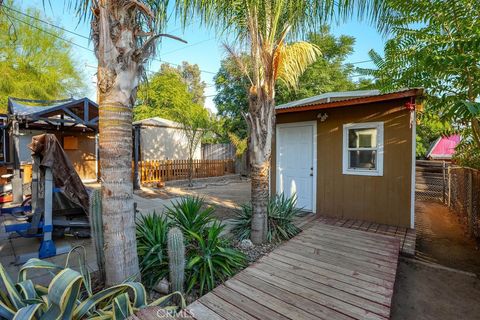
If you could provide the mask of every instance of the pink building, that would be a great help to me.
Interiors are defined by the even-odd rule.
[[[460,135],[453,135],[446,137],[439,137],[432,146],[427,154],[427,159],[442,160],[450,160],[454,154],[456,146],[458,145],[461,139]]]

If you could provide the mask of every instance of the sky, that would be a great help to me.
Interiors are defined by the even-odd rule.
[[[171,19],[168,24],[166,32],[180,37],[189,43],[185,44],[171,39],[165,38],[160,45],[156,59],[148,64],[147,69],[152,72],[159,70],[161,61],[180,65],[182,61],[187,61],[191,64],[198,64],[202,71],[201,76],[207,86],[205,90],[206,101],[204,105],[215,113],[216,109],[213,100],[216,93],[213,79],[220,66],[221,60],[227,56],[221,44],[226,40],[218,36],[214,30],[210,30],[202,26],[195,20],[183,30],[178,22]],[[66,6],[69,0],[15,0],[15,3],[23,8],[34,7],[38,9],[56,25],[81,35],[80,36],[65,32],[65,37],[76,44],[93,49],[93,44],[87,39],[90,32],[90,27],[88,22],[79,21],[73,11]],[[353,20],[343,24],[330,26],[332,33],[337,36],[344,34],[355,37],[356,41],[353,53],[347,58],[346,62],[351,63],[368,60],[368,50],[373,49],[382,53],[385,40],[369,23]],[[93,52],[74,45],[72,46],[74,58],[78,63],[78,68],[83,71],[89,85],[88,96],[92,100],[96,101],[96,69],[97,61]],[[362,63],[354,66],[373,67],[373,63]]]

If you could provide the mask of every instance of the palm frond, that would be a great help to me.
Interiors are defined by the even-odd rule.
[[[309,65],[315,62],[321,53],[319,48],[311,43],[302,41],[289,44],[281,44],[276,50],[274,58],[275,80],[279,80],[285,83],[288,87],[293,88],[297,86],[299,78]]]

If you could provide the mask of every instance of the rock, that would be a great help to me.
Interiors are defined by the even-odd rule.
[[[240,242],[240,247],[243,249],[249,249],[253,247],[253,244],[250,239],[245,239]]]
[[[153,289],[157,292],[163,294],[168,294],[169,292],[169,281],[165,278],[163,278],[155,285]]]

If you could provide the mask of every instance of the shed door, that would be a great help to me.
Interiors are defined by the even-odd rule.
[[[313,121],[307,123],[285,124],[277,124],[277,187],[276,189],[278,193],[283,193],[289,197],[296,194],[297,198],[297,207],[302,208],[307,211],[315,212],[315,183],[316,179],[315,156],[315,149],[316,143],[315,139],[316,125]]]

